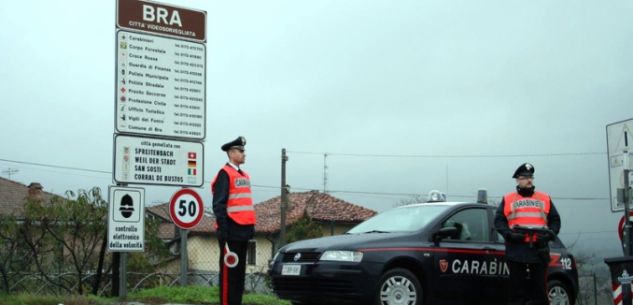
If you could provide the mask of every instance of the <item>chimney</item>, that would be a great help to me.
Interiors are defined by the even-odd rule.
[[[44,199],[43,188],[41,184],[37,182],[32,182],[28,187],[28,194],[27,198],[28,200],[39,201],[44,201]]]

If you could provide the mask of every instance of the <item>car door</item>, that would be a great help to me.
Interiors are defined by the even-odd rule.
[[[498,263],[497,264],[496,272],[490,272],[489,277],[490,285],[483,288],[482,293],[487,298],[486,301],[490,304],[506,304],[509,290],[509,270],[505,261],[505,248],[504,239],[502,235],[498,233],[494,226],[494,218],[496,209],[489,208],[488,211],[490,222],[489,221],[490,235],[490,249],[488,253],[493,256],[493,261]]]
[[[493,291],[489,288],[493,283],[493,275],[497,273],[500,265],[498,255],[492,245],[490,218],[488,210],[485,206],[479,207],[470,206],[456,211],[441,223],[441,227],[455,227],[458,231],[456,235],[442,240],[438,244],[435,269],[435,278],[438,285],[436,291],[439,298],[449,301],[448,303],[469,304],[491,304],[486,302],[491,299]]]

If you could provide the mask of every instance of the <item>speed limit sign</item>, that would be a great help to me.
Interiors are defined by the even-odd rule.
[[[203,202],[198,193],[191,189],[183,188],[176,192],[172,197],[170,201],[169,208],[170,216],[173,222],[179,227],[183,229],[190,229],[196,226],[202,218],[203,214]]]

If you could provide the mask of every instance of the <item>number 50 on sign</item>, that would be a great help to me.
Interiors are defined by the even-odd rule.
[[[203,202],[198,193],[191,189],[185,188],[176,192],[171,198],[169,206],[170,217],[177,226],[183,229],[190,229],[196,226],[201,221],[203,214]]]

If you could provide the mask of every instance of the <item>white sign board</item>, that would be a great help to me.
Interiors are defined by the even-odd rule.
[[[115,135],[114,148],[114,180],[120,184],[137,184],[183,186],[202,186],[204,182],[203,171],[204,166],[203,143],[138,137],[119,135]]]
[[[108,251],[121,252],[144,251],[144,208],[145,190],[141,188],[109,187],[108,232]]]
[[[147,34],[121,30],[117,32],[116,95],[116,120],[115,124],[117,132],[164,137],[172,137],[201,140],[205,138],[206,122],[206,49],[205,44]]]
[[[624,183],[624,170],[627,169],[633,170],[633,119],[614,123],[607,125],[606,129],[607,133],[607,142],[609,165],[609,177],[610,187],[611,209],[614,212],[624,210],[624,205],[617,201],[617,188],[625,188]],[[629,175],[629,182],[633,184],[633,175]]]

